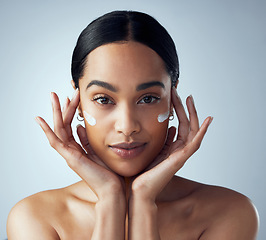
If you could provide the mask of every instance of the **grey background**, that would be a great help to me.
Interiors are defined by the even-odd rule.
[[[265,129],[266,115],[265,108],[266,32],[266,2],[261,0],[232,0],[156,1],[120,1],[116,0],[110,1],[10,1],[0,0],[0,66],[1,86],[0,103],[1,111],[0,126],[1,142],[0,179],[0,239],[4,239],[7,215],[14,204],[26,196],[44,190],[62,187],[80,180],[67,166],[62,158],[50,146],[39,126],[34,121],[34,116],[41,115],[52,124],[52,116],[49,93],[53,91],[57,92],[62,100],[67,96],[72,96],[70,68],[71,55],[79,33],[90,21],[109,11],[119,9],[129,9],[147,12],[159,20],[168,30],[176,44],[180,60],[181,74],[179,92],[183,100],[190,94],[194,96],[201,122],[208,115],[214,116],[214,120],[200,149],[187,163],[178,175],[205,183],[224,186],[240,192],[252,199],[260,214],[261,226],[258,239],[266,239],[265,174]],[[75,119],[74,126],[78,123]]]

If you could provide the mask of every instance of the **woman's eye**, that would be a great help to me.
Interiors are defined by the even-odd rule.
[[[98,103],[99,104],[104,105],[111,104],[115,104],[107,97],[97,97],[92,100]]]
[[[144,97],[138,102],[142,104],[144,103],[145,104],[150,104],[155,102],[159,100],[161,98],[149,95]]]

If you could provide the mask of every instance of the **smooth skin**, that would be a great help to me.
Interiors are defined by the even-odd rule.
[[[196,239],[251,240],[256,238],[258,219],[256,210],[248,198],[229,189],[206,185],[175,176],[189,158],[198,150],[212,120],[212,117],[206,118],[200,127],[193,97],[189,96],[186,101],[189,119],[175,88],[171,88],[171,84],[161,59],[155,52],[140,43],[129,42],[127,43],[114,43],[99,47],[89,54],[84,75],[80,81],[80,88],[76,90],[72,100],[67,99],[62,111],[58,97],[55,93],[51,93],[54,121],[53,131],[41,116],[36,119],[46,135],[51,145],[66,161],[70,168],[81,177],[82,181],[65,188],[38,193],[19,202],[12,210],[8,219],[7,230],[9,240],[92,239],[108,239],[112,240],[127,239],[133,240],[178,239],[183,240]],[[133,159],[124,159],[115,155],[110,149],[111,144],[130,141],[141,141],[146,143],[144,151]],[[84,110],[95,116],[97,123],[94,127],[85,122],[85,127],[79,126],[77,131],[82,147],[74,140],[71,124],[77,108],[81,115]],[[173,126],[168,130],[168,120],[160,124],[157,120],[157,115],[172,109],[175,111],[179,122],[176,139],[176,130]],[[163,83],[164,88],[157,84],[141,90],[137,90],[140,84],[156,81]],[[108,89],[102,85],[94,85],[87,87],[94,79],[110,84],[114,89]]]

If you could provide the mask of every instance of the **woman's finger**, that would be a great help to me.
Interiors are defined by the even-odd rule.
[[[77,88],[74,94],[72,99],[71,100],[64,116],[64,125],[68,135],[70,136],[68,137],[73,137],[72,134],[72,132],[71,123],[75,114],[77,107],[78,107],[80,98],[79,91]]]
[[[184,147],[183,149],[178,149],[172,153],[165,163],[166,166],[170,164],[170,166],[166,167],[165,171],[169,171],[168,172],[169,175],[174,174],[182,167],[189,158],[190,157],[198,150],[205,135],[209,126],[211,123],[213,118],[211,117],[207,117],[201,126],[199,130],[191,142],[185,146]]]
[[[176,128],[174,127],[170,127],[168,131],[168,135],[163,149],[162,151],[164,154],[169,153],[170,149],[171,151],[171,147],[173,143],[173,142],[176,132]]]
[[[86,131],[86,130],[83,126],[79,124],[77,127],[77,134],[80,140],[80,142],[82,146],[89,155],[91,154],[91,150],[87,136]]]
[[[178,132],[178,134],[176,142],[177,143],[179,144],[180,140],[183,143],[185,143],[187,139],[189,132],[189,121],[187,117],[186,113],[180,98],[177,94],[176,89],[174,88],[172,88],[172,100],[177,117],[179,121]]]
[[[64,126],[62,114],[59,99],[56,93],[51,92],[51,98],[53,113],[54,131],[57,136],[63,141],[67,141],[68,140],[68,136]]]
[[[59,154],[63,156],[61,151],[58,151],[59,150],[65,145],[62,141],[53,131],[43,118],[39,117],[36,117],[35,119],[39,125],[40,125],[46,136],[49,142],[52,147],[59,152]]]
[[[197,112],[195,106],[194,100],[192,96],[193,95],[191,95],[187,98],[186,103],[188,110],[190,122],[190,130],[187,141],[190,142],[194,137],[197,133],[199,129],[199,122]]]
[[[67,97],[64,104],[62,109],[63,119],[65,118],[66,112],[68,108],[70,103],[70,99]]]
[[[190,142],[180,151],[176,151],[177,154],[175,156],[175,152],[172,156],[177,161],[178,165],[181,164],[180,167],[182,167],[189,157],[193,155],[199,148],[206,133],[208,128],[211,123],[213,119],[213,118],[209,116],[209,117],[205,119],[197,133],[194,137],[191,142]]]
[[[205,119],[200,128],[195,136],[192,140],[190,144],[192,145],[191,150],[192,148],[191,154],[190,156],[199,149],[199,148],[206,133],[208,128],[210,125],[213,119],[213,117],[209,116],[209,117]]]

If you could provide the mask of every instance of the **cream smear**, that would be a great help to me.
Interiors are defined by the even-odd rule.
[[[157,118],[159,123],[161,123],[168,119],[169,115],[169,111],[165,112],[167,113],[159,114],[158,117],[159,118]]]
[[[84,116],[86,120],[88,123],[89,124],[92,126],[96,125],[96,119],[89,114],[85,111],[83,111]]]

